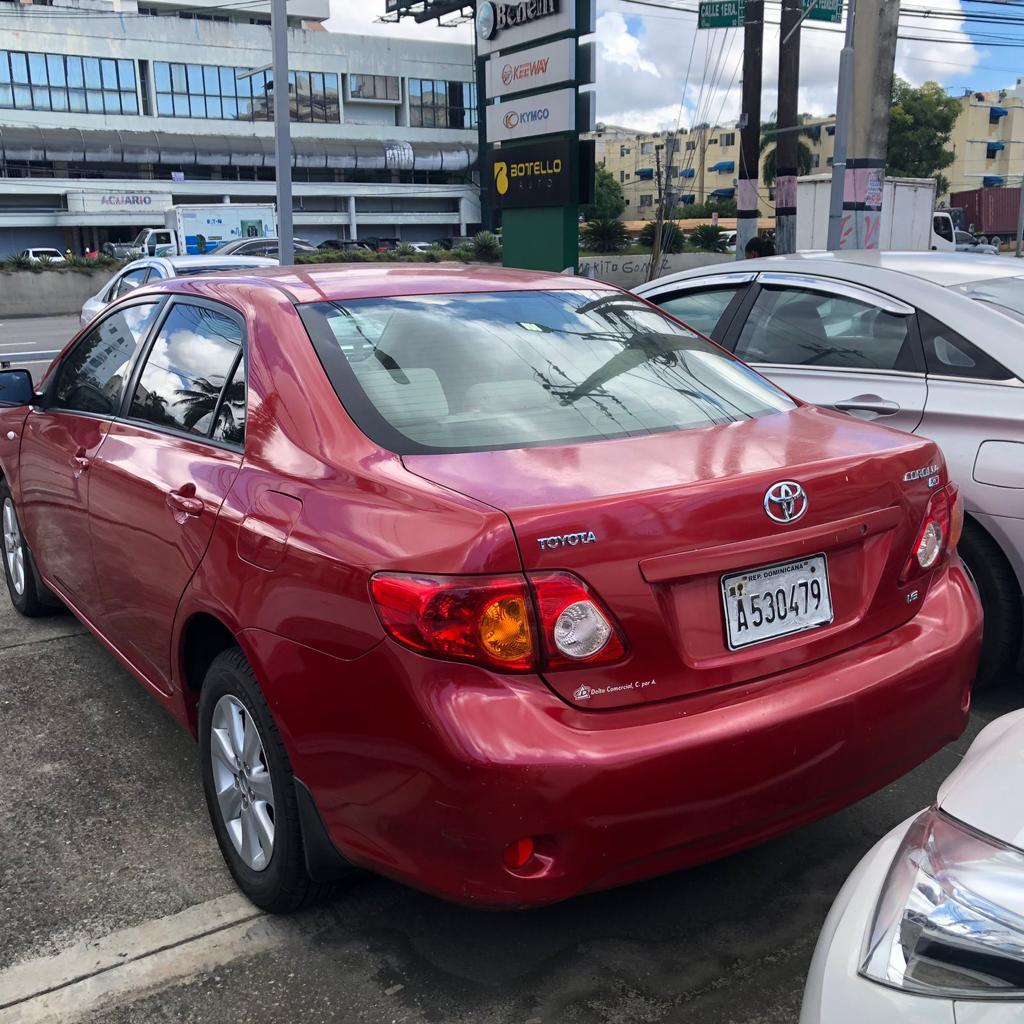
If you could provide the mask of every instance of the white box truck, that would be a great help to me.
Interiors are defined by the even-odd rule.
[[[955,247],[952,219],[948,211],[935,210],[935,179],[886,178],[883,184],[883,197],[878,249],[887,250],[924,251],[953,251]],[[832,174],[821,174],[798,178],[797,209],[797,250],[827,250],[828,223]]]
[[[165,212],[165,228],[144,228],[132,243],[132,254],[166,256],[208,253],[223,242],[245,237],[277,237],[276,209],[274,204],[231,204],[209,205],[188,204],[171,206]]]

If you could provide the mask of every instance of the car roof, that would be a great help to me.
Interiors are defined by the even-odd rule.
[[[175,271],[200,267],[215,268],[219,265],[236,267],[240,268],[277,266],[277,261],[267,257],[254,257],[227,255],[209,254],[205,255],[185,255],[154,258],[162,260],[171,266]]]
[[[484,265],[363,264],[327,264],[278,267],[275,261],[261,260],[275,264],[268,268],[224,278],[208,275],[198,278],[173,279],[160,284],[161,288],[197,292],[220,281],[237,283],[241,279],[253,286],[273,287],[286,291],[296,303],[304,303],[347,299],[438,294],[554,290],[621,291],[613,285],[584,278],[544,272],[516,270]]]
[[[856,273],[857,268],[866,271],[888,271],[902,274],[945,287],[1000,277],[1008,278],[1024,276],[1024,266],[1007,257],[951,252],[914,252],[863,250],[831,252],[814,250],[787,255],[739,261],[735,264],[717,263],[663,277],[634,289],[641,295],[669,282],[687,280],[721,273],[760,273],[785,271],[797,273],[818,273],[824,276],[844,278],[844,268],[854,271],[858,280],[864,280],[865,275]]]

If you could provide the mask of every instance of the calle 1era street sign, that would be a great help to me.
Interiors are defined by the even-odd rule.
[[[743,27],[745,21],[746,7],[745,0],[704,0],[699,5],[698,29],[703,29]],[[842,20],[843,0],[802,0],[802,7],[808,20],[824,21],[838,23]]]

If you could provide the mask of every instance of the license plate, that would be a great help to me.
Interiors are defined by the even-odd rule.
[[[833,622],[833,613],[828,578],[827,560],[823,553],[802,559],[753,569],[723,576],[721,583],[728,647],[733,650],[815,628]]]

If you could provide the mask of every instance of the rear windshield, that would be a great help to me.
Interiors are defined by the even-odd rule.
[[[971,298],[1001,307],[1020,318],[1024,318],[1024,277],[1004,277],[994,279],[969,282],[954,289]]]
[[[326,302],[298,307],[336,393],[360,428],[377,443],[400,454],[517,448],[643,435],[745,420],[794,408],[792,401],[770,383],[709,342],[631,296],[618,292],[573,290],[439,295]]]
[[[175,276],[197,276],[207,274],[216,274],[230,272],[238,270],[251,270],[258,269],[247,263],[239,263],[235,264],[222,262],[217,262],[211,265],[192,265],[184,267],[175,267]]]

